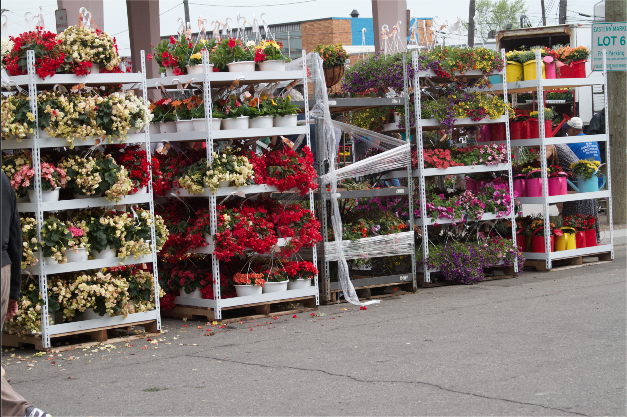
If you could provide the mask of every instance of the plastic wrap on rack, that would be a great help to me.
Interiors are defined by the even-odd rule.
[[[334,126],[346,133],[361,137],[371,142],[375,147],[380,148],[391,149],[399,146],[406,145],[405,141],[396,138],[348,124],[337,121],[333,121]]]
[[[413,246],[414,232],[405,232],[401,233],[359,239],[355,241],[342,241],[342,248],[344,259],[367,259],[375,257],[381,257],[405,255],[411,254],[413,250]],[[338,260],[338,253],[336,250],[337,245],[333,242],[329,242],[325,244],[325,257],[330,261],[334,261]]]
[[[313,82],[315,102],[311,113],[324,119],[324,140],[327,150],[327,156],[329,163],[329,172],[326,176],[330,185],[331,205],[331,219],[335,237],[337,237],[335,241],[338,265],[338,280],[341,284],[345,299],[352,304],[361,306],[380,302],[379,299],[361,303],[351,282],[347,263],[343,252],[342,239],[342,226],[338,203],[336,166],[337,156],[335,134],[329,108],[328,98],[323,69],[323,62],[318,53],[308,53],[305,58]],[[302,67],[302,57],[286,65],[286,70]]]
[[[332,177],[330,172],[320,177],[323,184],[333,183],[335,181],[358,177],[372,174],[382,172],[405,168],[407,166],[410,153],[410,144],[403,144],[403,145],[382,153],[362,160],[334,171]]]

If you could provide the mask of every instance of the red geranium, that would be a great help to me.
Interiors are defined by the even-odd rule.
[[[139,145],[111,145],[113,148],[111,154],[118,164],[124,166],[127,170],[129,174],[129,177],[133,183],[133,187],[132,194],[136,193],[140,188],[147,186],[150,178],[150,175],[146,152],[139,147]]]
[[[302,151],[304,155],[298,153],[286,146],[282,145],[279,149],[273,150],[265,150],[262,157],[254,155],[248,156],[249,161],[252,163],[255,171],[255,180],[259,185],[264,183],[276,186],[281,192],[296,188],[300,191],[301,195],[305,195],[310,189],[314,190],[319,186],[313,181],[316,177],[316,173],[313,167],[313,156],[309,148],[305,146]]]
[[[38,26],[35,31],[25,32],[16,37],[8,37],[14,42],[13,49],[3,58],[5,62],[7,71],[11,76],[23,75],[27,75],[27,65],[26,52],[29,50],[35,50],[35,66],[36,72],[42,79],[55,74],[64,63],[65,54],[61,51],[60,42],[54,33],[48,31],[44,31]]]

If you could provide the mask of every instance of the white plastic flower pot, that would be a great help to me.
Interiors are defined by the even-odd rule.
[[[280,117],[278,116],[274,117],[273,124],[274,127],[293,127],[297,126],[297,115],[295,114],[293,115],[288,115]]]
[[[289,281],[287,285],[287,290],[297,290],[309,288],[311,287],[311,283],[312,279],[298,279],[295,281]]]
[[[273,126],[273,121],[274,117],[272,116],[260,116],[249,120],[249,128],[253,129],[256,128],[272,128]]]
[[[219,183],[219,187],[221,188],[225,188],[230,186],[230,181],[222,181]]]
[[[139,187],[135,195],[147,194],[147,186],[144,186],[140,188]]]
[[[256,295],[262,294],[262,288],[261,286],[253,285],[255,286],[248,284],[250,285],[234,285],[236,292],[237,296],[240,297]]]
[[[151,123],[149,127],[149,133],[152,134],[159,134],[161,133],[160,129],[160,125],[156,123]]]
[[[137,133],[137,132],[136,128],[132,127],[127,131],[127,135],[133,135]]]
[[[239,62],[235,62],[227,64],[227,65],[229,72],[254,72],[255,70],[255,64],[257,64],[253,61],[243,61]]]
[[[259,63],[259,70],[262,71],[285,71],[285,61],[283,60],[268,60]]]
[[[101,251],[97,251],[93,252],[95,259],[109,259],[116,258],[117,256],[117,251],[107,246],[106,250]]]
[[[55,190],[49,191],[42,191],[42,202],[50,202],[59,201],[59,193],[60,187],[56,187]],[[36,202],[36,199],[35,190],[28,190],[28,195],[30,202]]]
[[[394,114],[394,120],[397,125],[400,123],[400,114],[396,112]]]
[[[86,199],[99,197],[95,195],[84,195],[73,193],[74,200],[75,199]]]
[[[125,204],[121,204],[123,205],[115,205],[113,206],[113,210],[120,212],[126,212],[127,209],[127,205]]]
[[[206,131],[205,124],[205,119],[203,118],[194,118],[190,120],[192,120],[193,130],[196,131]]]
[[[177,132],[190,132],[194,131],[194,127],[191,119],[189,120],[180,120],[176,121],[176,128]]]
[[[206,243],[211,244],[213,244],[213,242],[210,234],[206,233],[203,233],[203,237],[204,237]]]
[[[172,133],[176,133],[177,131],[177,127],[176,122],[172,121],[173,122],[160,122],[160,132],[163,134]]]
[[[74,249],[66,249],[65,252],[65,257],[67,258],[67,262],[69,263],[74,262],[86,262],[88,259],[86,248],[77,248],[78,253],[77,251],[76,253]]]
[[[280,282],[266,282],[264,285],[262,293],[271,293],[287,291],[288,281],[284,281]]]
[[[191,293],[186,293],[184,289],[181,289],[180,291],[180,295],[181,297],[196,298],[202,298],[202,295],[200,289],[197,289],[195,290]]]
[[[107,314],[101,316],[97,313],[95,312],[93,308],[87,308],[81,315],[79,319],[80,321],[99,319],[104,318],[110,316]]]
[[[397,123],[385,123],[387,124],[383,124],[382,131],[389,131],[398,129],[398,127]]]
[[[174,69],[172,68],[165,68],[165,71],[166,77],[173,77],[174,75]]]
[[[187,72],[187,74],[202,74],[203,72],[203,67],[202,63],[194,66],[186,66]],[[207,67],[209,72],[213,72],[213,64],[209,64]]]
[[[98,74],[100,73],[99,64],[92,63],[91,72],[91,74]]]
[[[223,130],[241,130],[249,128],[249,116],[239,116],[241,117],[224,119],[222,121],[222,126]]]
[[[57,265],[58,263],[58,261],[53,257],[44,257],[45,263],[45,265]]]

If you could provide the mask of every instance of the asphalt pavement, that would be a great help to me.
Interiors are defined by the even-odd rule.
[[[3,351],[2,363],[14,389],[41,408],[55,416],[74,415],[450,415],[625,415],[626,381],[626,250],[617,246],[615,261],[545,273],[523,272],[518,278],[485,282],[471,286],[455,286],[421,289],[415,294],[388,298],[363,310],[345,303],[321,307],[314,317],[307,313],[222,326],[210,323],[164,319],[162,328],[168,331],[151,342],[139,340],[108,346],[33,357],[34,350]]]

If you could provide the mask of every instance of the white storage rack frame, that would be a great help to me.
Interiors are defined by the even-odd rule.
[[[307,89],[307,67],[304,59],[302,70],[290,71],[220,72],[209,71],[209,59],[207,51],[203,51],[202,56],[203,74],[187,75],[152,79],[147,82],[148,88],[155,88],[160,85],[168,86],[175,85],[176,80],[184,84],[194,81],[199,82],[198,77],[202,77],[205,108],[205,131],[185,132],[152,135],[152,142],[171,141],[169,142],[206,140],[207,159],[211,164],[214,140],[221,140],[302,134],[306,134],[307,145],[311,146],[310,140],[308,96]],[[270,83],[280,81],[303,80],[306,122],[305,126],[285,127],[276,127],[265,129],[220,130],[213,132],[211,123],[212,111],[211,82],[233,83],[236,79],[252,84]],[[222,318],[222,309],[285,300],[315,296],[316,305],[319,305],[318,274],[314,278],[314,284],[311,288],[222,299],[220,289],[220,279],[214,279],[214,300],[177,296],[175,302],[181,305],[213,308],[216,321]],[[208,197],[209,203],[211,236],[217,233],[217,196],[229,196],[235,192],[243,192],[248,195],[270,192],[279,192],[276,187],[263,184],[240,187],[225,187],[218,189],[215,194],[208,190],[201,194],[191,195],[183,190],[176,197]],[[219,261],[213,253],[212,245],[197,249],[194,253],[210,254],[212,258],[212,267],[213,277],[219,277]],[[311,211],[315,216],[313,192],[310,188],[308,197]],[[313,263],[317,268],[317,256],[316,247],[313,247]],[[278,246],[284,245],[285,241],[280,238]]]
[[[553,260],[611,252],[612,261],[614,257],[614,238],[612,209],[611,176],[609,136],[609,112],[605,111],[605,118],[606,134],[575,137],[546,137],[544,118],[544,100],[538,100],[539,138],[512,141],[513,146],[519,147],[526,146],[540,146],[542,182],[542,197],[518,197],[517,201],[524,204],[542,204],[544,229],[545,253],[524,252],[524,258],[534,260],[546,260],[546,269],[551,269]],[[609,143],[606,147],[607,181],[607,190],[592,192],[552,196],[548,196],[548,185],[546,149],[547,145],[588,142],[603,141]],[[550,234],[549,205],[561,202],[606,198],[608,198],[608,214],[610,225],[610,243],[605,245],[553,252],[550,251]],[[603,85],[605,108],[608,109],[606,49],[603,49],[603,76],[598,78],[548,79],[543,79],[541,75],[542,71],[540,51],[536,51],[536,80],[523,81],[497,84],[493,85],[493,91],[514,92],[530,91],[534,87],[541,98],[545,88],[564,88]]]
[[[414,95],[417,145],[417,151],[418,169],[412,171],[412,176],[419,179],[420,206],[421,218],[415,221],[416,226],[421,227],[423,259],[428,259],[429,252],[428,227],[436,223],[427,217],[426,203],[426,191],[425,178],[431,176],[440,176],[460,174],[470,174],[484,172],[507,171],[509,176],[508,190],[513,202],[513,190],[511,156],[510,132],[508,123],[509,115],[507,109],[504,115],[496,119],[473,121],[468,118],[456,120],[455,127],[470,126],[478,126],[497,123],[506,123],[506,142],[508,156],[507,163],[496,165],[483,165],[452,167],[447,169],[429,168],[424,168],[423,128],[427,127],[432,128],[440,126],[439,122],[434,119],[422,119],[421,110],[420,78],[435,76],[432,71],[418,71],[418,51],[412,51],[412,61],[414,69],[414,83],[416,87]],[[425,268],[421,266],[417,270],[423,273],[424,282],[431,282],[430,273],[439,271],[439,268]],[[512,220],[512,236],[516,235],[515,211],[513,206],[510,215],[497,218]],[[461,74],[456,72],[455,77],[491,75],[497,74],[484,74],[478,69]],[[495,213],[487,213],[480,219],[469,219],[473,221],[488,221],[497,220]],[[397,171],[387,174],[386,178],[396,178],[403,177],[405,173],[401,171]],[[438,219],[437,224],[452,224],[454,220],[446,219]],[[507,85],[502,93],[507,102]],[[505,50],[501,49],[501,57],[505,63]],[[505,79],[505,65],[500,75]],[[518,273],[518,265],[514,264],[514,270]],[[490,91],[484,89],[479,91],[485,93]],[[511,240],[515,246],[515,239]]]
[[[359,109],[375,107],[394,107],[403,104],[405,108],[405,127],[406,141],[410,141],[408,83],[406,55],[403,54],[403,75],[405,98],[354,98],[329,100],[329,105],[334,106],[339,103],[342,108],[348,111],[352,107]],[[406,170],[398,171],[405,174],[394,178],[406,178],[409,184],[405,187],[389,189],[360,190],[340,192],[340,199],[371,198],[386,196],[408,197],[408,222],[409,232],[414,232],[413,201],[413,194],[414,190],[411,172],[411,156],[409,156]],[[325,250],[323,254],[322,286],[324,302],[329,302],[331,298],[331,291],[342,290],[341,282],[330,282],[330,272],[329,261],[326,256],[327,247],[335,245],[334,241],[329,241],[326,202],[330,200],[329,193],[320,186],[319,196],[321,211],[321,219],[323,242]],[[378,286],[411,284],[414,291],[417,289],[416,274],[415,249],[412,243],[410,252],[398,253],[393,256],[407,255],[411,256],[412,271],[408,273],[399,273],[392,275],[358,279],[351,281],[356,289]],[[325,163],[330,163],[325,144],[321,140],[316,140],[319,172],[321,173],[326,171]],[[323,137],[323,119],[319,117],[316,121],[316,137]],[[367,241],[372,238],[357,239]],[[387,257],[392,255],[378,255],[383,257]],[[304,108],[308,109],[307,101]],[[354,155],[354,141],[353,143],[353,159]]]
[[[88,331],[108,327],[156,320],[158,331],[161,326],[159,302],[159,292],[156,250],[154,243],[152,253],[139,259],[127,259],[122,265],[130,265],[144,263],[152,263],[155,295],[155,309],[151,311],[111,317],[57,324],[50,324],[48,310],[48,295],[47,276],[51,274],[73,272],[119,266],[120,258],[104,259],[54,265],[46,265],[40,246],[38,253],[39,264],[28,269],[38,275],[40,292],[43,302],[41,332],[43,348],[50,348],[50,336],[54,335]],[[24,139],[20,142],[16,140],[2,140],[2,149],[32,149],[32,160],[35,171],[34,184],[36,203],[18,203],[19,213],[34,212],[37,222],[37,235],[41,242],[41,229],[44,219],[44,212],[95,207],[110,207],[122,204],[149,204],[150,214],[154,217],[154,209],[152,191],[152,171],[150,175],[148,193],[128,196],[116,203],[108,201],[104,198],[94,198],[67,200],[42,203],[41,174],[41,148],[68,147],[66,139],[41,136],[44,132],[36,128],[32,139]],[[123,84],[128,86],[141,85],[144,99],[147,103],[145,56],[141,50],[141,73],[129,74],[91,74],[83,77],[67,74],[58,74],[43,80],[36,74],[34,51],[27,52],[27,65],[28,75],[11,77],[11,85],[27,85],[31,109],[35,117],[35,123],[38,127],[37,100],[37,85],[51,86],[58,84],[76,85],[81,83],[90,85]],[[147,158],[150,166],[150,139],[148,128],[145,133],[129,135],[129,139],[122,143],[144,143],[147,149]],[[74,146],[92,146],[97,143],[91,138],[85,141],[76,141]],[[151,242],[156,243],[154,224],[151,228]]]

